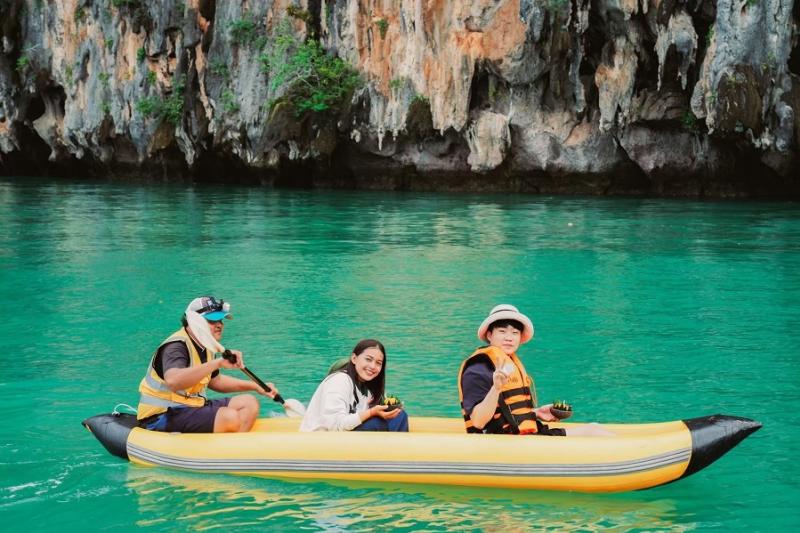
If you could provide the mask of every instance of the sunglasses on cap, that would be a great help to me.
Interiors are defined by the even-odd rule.
[[[230,303],[225,303],[223,299],[217,300],[213,297],[208,297],[205,306],[195,311],[201,315],[206,313],[223,311],[228,313],[230,310]]]

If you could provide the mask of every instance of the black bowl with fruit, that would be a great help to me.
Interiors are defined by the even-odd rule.
[[[382,404],[387,406],[386,412],[390,412],[403,407],[402,401],[397,397],[393,395],[389,395],[384,398]]]
[[[560,420],[566,419],[572,416],[573,413],[571,405],[565,402],[557,400],[552,403],[550,410],[551,413]]]

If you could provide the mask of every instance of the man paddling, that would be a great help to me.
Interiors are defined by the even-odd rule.
[[[253,391],[273,399],[278,392],[272,383],[268,383],[272,391],[266,392],[254,382],[242,380],[221,374],[220,368],[244,368],[243,355],[238,351],[231,351],[236,357],[236,362],[231,362],[222,357],[216,358],[206,350],[191,329],[184,314],[181,328],[162,342],[152,356],[145,375],[139,386],[140,398],[136,415],[142,427],[157,431],[194,433],[245,432],[251,430],[259,411],[259,402],[253,395],[240,395],[209,400],[205,397],[207,388],[223,393]],[[214,337],[217,341],[221,340],[224,329],[224,320],[232,318],[229,304],[212,296],[205,296],[192,299],[185,312],[196,312],[207,321]]]

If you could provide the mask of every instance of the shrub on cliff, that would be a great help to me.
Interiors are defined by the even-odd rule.
[[[337,56],[329,55],[318,41],[311,39],[301,43],[294,35],[287,21],[282,21],[272,45],[260,56],[263,71],[269,75],[269,91],[283,93],[281,98],[290,102],[299,116],[307,112],[323,112],[337,107],[355,89],[362,84],[357,72],[347,63]],[[273,99],[269,103],[271,108],[280,99]]]
[[[183,115],[185,82],[183,78],[176,79],[176,81],[170,94],[160,99],[152,96],[145,97],[137,102],[136,109],[140,114],[147,118],[156,117],[167,121],[175,125],[179,124]]]
[[[29,56],[24,54],[18,58],[16,62],[16,70],[21,73],[25,71],[29,65],[30,65],[31,61]]]
[[[389,25],[388,21],[384,18],[380,18],[374,23],[377,25],[381,39],[384,39],[386,35]]]
[[[250,45],[257,37],[258,26],[252,15],[246,13],[244,17],[229,22],[229,34],[232,44],[239,46]]]

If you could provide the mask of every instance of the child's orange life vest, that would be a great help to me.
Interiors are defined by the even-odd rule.
[[[462,363],[458,376],[459,399],[461,403],[467,433],[494,433],[526,434],[538,432],[534,410],[536,403],[535,385],[532,378],[528,375],[522,363],[516,354],[506,355],[501,348],[493,346],[487,346],[478,349]],[[475,428],[470,418],[463,406],[463,392],[461,384],[463,373],[467,366],[481,357],[489,360],[493,370],[497,369],[500,361],[507,359],[513,363],[514,369],[500,392],[497,406],[491,420],[487,423],[483,430]]]

